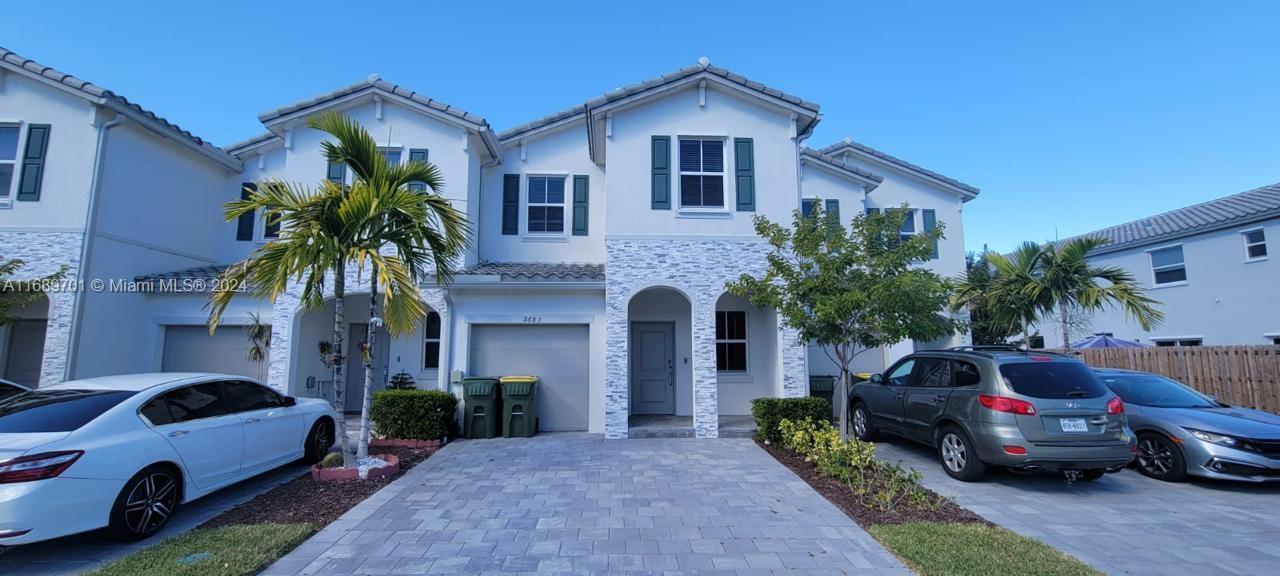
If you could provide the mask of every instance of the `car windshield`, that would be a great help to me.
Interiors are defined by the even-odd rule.
[[[1005,381],[1016,393],[1026,396],[1048,399],[1095,398],[1106,394],[1106,387],[1098,380],[1097,376],[1084,365],[1076,362],[1033,361],[1004,364],[1000,366],[1000,371]]]
[[[1168,408],[1214,408],[1219,406],[1212,399],[1178,382],[1152,374],[1101,374],[1102,381],[1127,403],[1145,406]]]
[[[43,390],[37,389],[0,401],[0,433],[70,432],[78,429],[135,393],[125,391],[83,390],[69,390],[65,389]]]

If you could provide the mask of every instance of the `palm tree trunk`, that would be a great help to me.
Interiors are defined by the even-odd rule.
[[[1060,305],[1060,317],[1062,336],[1062,348],[1070,348],[1069,336],[1068,315],[1067,304],[1063,301]]]
[[[366,340],[365,349],[362,355],[364,360],[365,378],[361,411],[361,426],[357,451],[357,459],[367,458],[370,435],[370,421],[369,417],[374,374],[373,366],[374,362],[375,339],[378,326],[376,320],[378,316],[378,265],[373,263],[371,272],[369,318]]]
[[[339,260],[334,269],[334,308],[332,382],[334,389],[334,410],[337,415],[336,430],[337,439],[343,456],[344,467],[353,467],[354,461],[350,448],[344,412],[345,408],[345,393],[343,336],[346,330],[346,325],[344,301],[345,295],[345,261]]]
[[[1029,330],[1029,322],[1024,318],[1022,322],[1022,329],[1024,340],[1024,348],[1028,349],[1028,350],[1032,348],[1030,339]]]

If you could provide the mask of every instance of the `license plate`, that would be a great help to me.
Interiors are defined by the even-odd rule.
[[[1062,432],[1083,433],[1089,431],[1085,419],[1079,418],[1064,418],[1059,421]]]

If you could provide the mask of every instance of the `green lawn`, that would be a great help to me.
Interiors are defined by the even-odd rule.
[[[244,576],[254,574],[295,547],[317,530],[310,524],[260,524],[256,525],[234,525],[215,528],[202,528],[164,541],[156,545],[133,554],[93,572],[88,576]]]
[[[923,522],[895,525],[880,525],[870,528],[871,534],[921,576],[1003,576],[1011,574],[1039,576],[1101,576],[1100,572],[1038,541],[1021,536],[1002,528],[994,528],[980,524],[938,523]]]

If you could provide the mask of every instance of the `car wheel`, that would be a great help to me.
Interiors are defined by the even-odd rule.
[[[856,439],[861,441],[868,442],[875,441],[880,432],[871,423],[865,404],[859,402],[854,405],[851,418],[852,428]]]
[[[174,469],[168,466],[156,465],[142,470],[128,481],[118,496],[111,510],[108,528],[114,538],[124,541],[137,541],[152,536],[164,527],[178,507],[182,492],[182,479]]]
[[[938,446],[940,461],[945,472],[953,478],[966,482],[975,481],[982,477],[985,472],[985,465],[979,458],[975,447],[964,432],[955,426],[948,426],[940,431],[938,435]]]
[[[326,418],[322,418],[313,425],[307,437],[303,461],[309,464],[320,462],[330,450],[334,443],[334,433],[332,423]]]
[[[1172,482],[1176,482],[1184,480],[1186,476],[1186,464],[1180,449],[1163,434],[1147,432],[1139,435],[1137,447],[1138,451],[1135,461],[1139,470],[1143,474],[1156,479]]]

